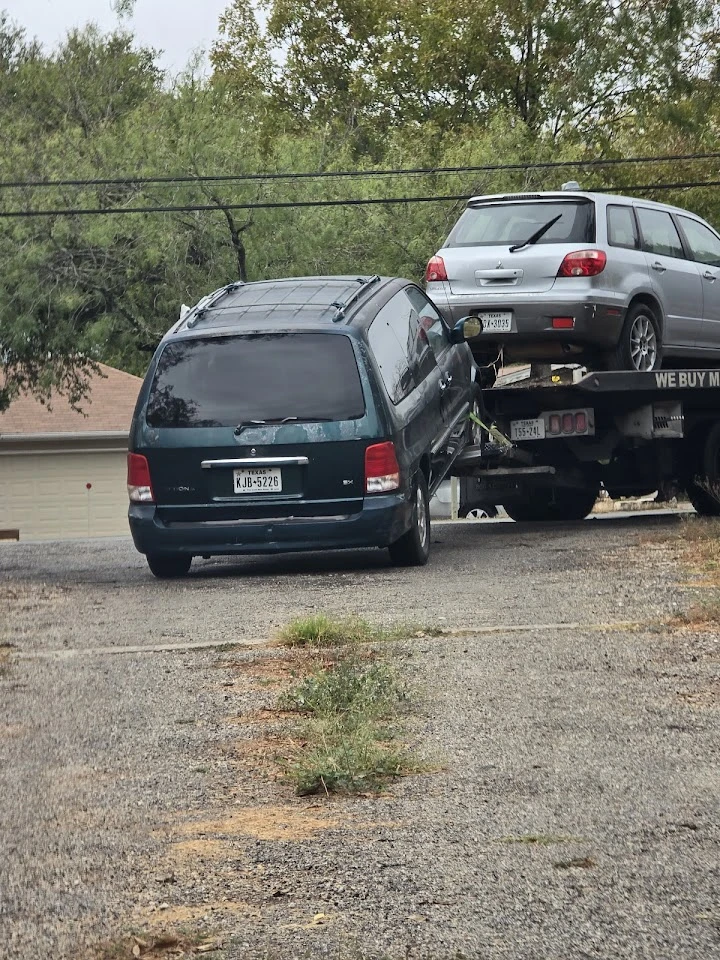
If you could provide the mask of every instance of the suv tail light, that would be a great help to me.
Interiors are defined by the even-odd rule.
[[[557,277],[585,277],[596,276],[604,270],[607,261],[607,257],[604,251],[587,249],[569,253],[564,258],[557,273]]]
[[[365,455],[365,489],[367,494],[389,492],[398,489],[400,485],[399,467],[395,452],[394,445],[390,440],[382,443],[372,445],[366,448]]]
[[[133,453],[128,453],[127,462],[127,487],[130,501],[136,503],[155,503],[152,487],[148,462],[145,456]]]
[[[443,259],[438,256],[434,256],[429,261],[426,268],[425,277],[425,282],[447,281],[448,277]]]

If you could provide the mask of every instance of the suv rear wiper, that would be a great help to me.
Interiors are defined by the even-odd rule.
[[[564,215],[560,213],[549,221],[543,225],[526,240],[524,242],[510,246],[509,252],[515,252],[527,246],[535,243]]]
[[[294,416],[288,416],[283,418],[257,419],[243,421],[236,426],[234,432],[235,436],[239,436],[245,428],[269,425],[281,425],[289,423],[314,422],[330,422],[331,418],[317,417],[305,417],[301,418]]]

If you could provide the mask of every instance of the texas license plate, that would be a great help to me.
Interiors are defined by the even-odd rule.
[[[254,494],[282,492],[282,472],[280,468],[259,467],[257,468],[246,468],[234,470],[234,494]]]
[[[508,333],[512,332],[512,311],[496,311],[494,312],[482,312],[478,314],[480,320],[482,325],[482,333]]]
[[[511,440],[515,441],[534,440],[545,439],[545,424],[542,418],[536,419],[528,419],[511,421]]]

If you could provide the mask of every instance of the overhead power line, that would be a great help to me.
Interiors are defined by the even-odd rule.
[[[161,205],[136,207],[74,208],[0,211],[0,218],[18,218],[69,216],[109,215],[214,211],[305,208],[423,203],[461,201],[470,199],[474,194],[457,195],[401,197],[391,198],[351,198],[328,200],[279,201],[264,201],[241,203],[171,205]],[[614,187],[598,187],[586,192],[612,193],[619,190],[624,194],[720,186],[720,180],[707,181],[694,181]]]
[[[194,175],[78,179],[6,181],[0,183],[0,189],[70,187],[170,185],[229,182],[290,181],[313,179],[365,179],[379,177],[436,175],[550,169],[606,167],[633,164],[697,161],[720,159],[720,152],[587,160],[543,161],[524,163],[388,169],[360,171],[317,171],[313,172]]]

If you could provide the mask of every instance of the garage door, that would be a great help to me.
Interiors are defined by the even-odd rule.
[[[106,452],[88,451],[73,453],[24,454],[14,453],[0,455],[0,529],[20,529],[20,540],[75,538],[128,534],[126,472],[126,454],[124,450]]]

